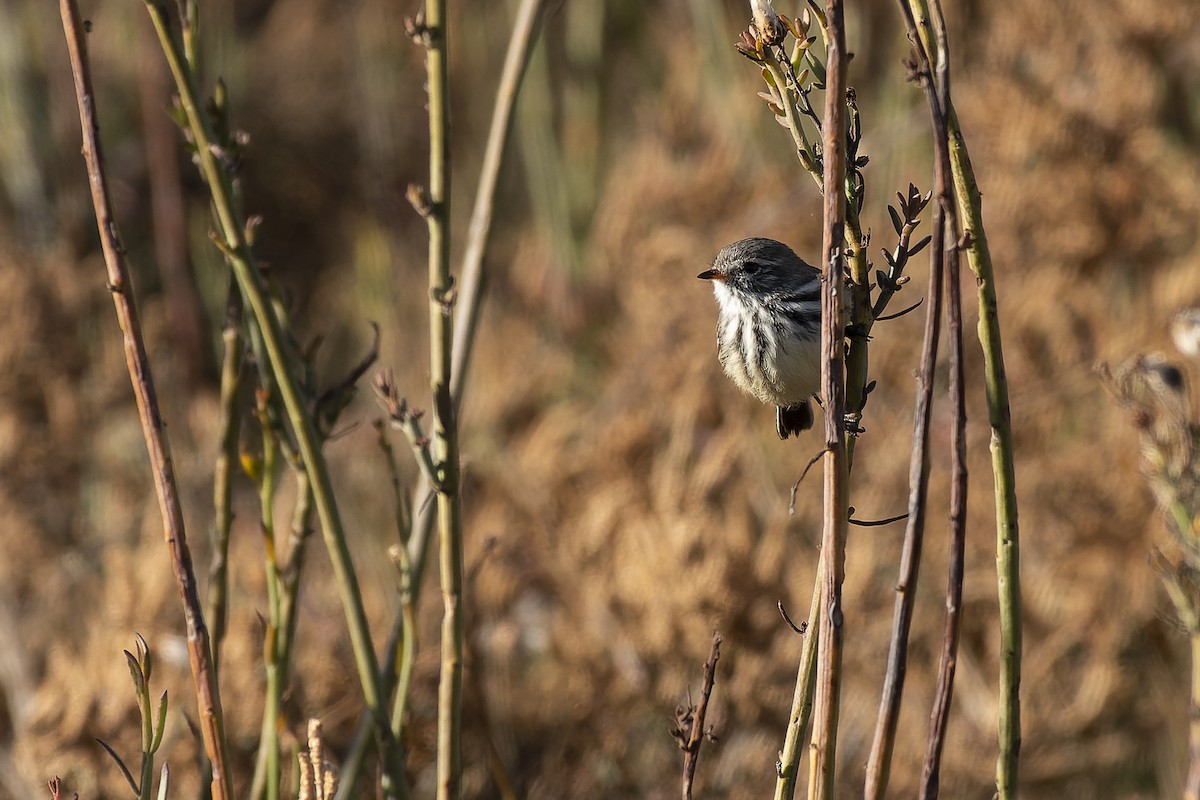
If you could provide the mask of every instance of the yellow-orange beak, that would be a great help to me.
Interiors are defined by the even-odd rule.
[[[726,279],[726,274],[715,269],[710,269],[700,273],[697,277],[697,279],[722,281]]]

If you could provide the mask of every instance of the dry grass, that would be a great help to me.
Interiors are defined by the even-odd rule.
[[[788,489],[817,440],[775,441],[769,411],[742,397],[721,375],[712,351],[715,308],[696,275],[721,245],[746,235],[768,234],[815,254],[820,211],[811,187],[753,97],[757,75],[728,48],[710,68],[723,82],[701,80],[686,3],[612,10],[602,179],[579,272],[554,264],[545,231],[529,218],[518,167],[507,171],[505,207],[463,428],[471,660],[486,697],[467,695],[466,787],[472,796],[490,796],[477,708],[486,702],[496,743],[523,794],[533,797],[667,797],[676,795],[678,752],[666,730],[689,685],[695,690],[714,627],[726,634],[711,715],[721,741],[705,748],[697,781],[700,796],[758,797],[770,790],[800,643],[775,613],[777,599],[802,616],[815,567],[819,481],[802,486],[796,517],[787,517]],[[1023,778],[1026,797],[1155,797],[1178,793],[1186,735],[1185,649],[1144,553],[1158,522],[1138,474],[1135,438],[1092,374],[1093,361],[1166,346],[1169,313],[1200,298],[1200,150],[1200,24],[1189,1],[1050,4],[1027,0],[951,8],[957,103],[979,175],[998,278],[1014,412],[1023,541],[1026,630]],[[133,749],[135,710],[120,652],[139,630],[161,657],[155,680],[184,709],[189,698],[178,611],[98,256],[91,243],[58,35],[50,15],[27,9],[21,23],[45,51],[44,173],[57,214],[55,242],[41,247],[23,238],[11,194],[0,200],[0,327],[0,544],[0,633],[8,644],[0,663],[0,746],[16,766],[0,783],[0,796],[30,796],[56,772],[84,797],[117,796],[122,783],[91,737]],[[423,232],[398,203],[398,187],[423,174],[417,53],[376,40],[393,4],[369,1],[351,15],[324,0],[210,5],[209,35],[236,21],[239,34],[221,47],[239,122],[254,134],[247,179],[251,207],[266,214],[261,247],[295,298],[304,332],[329,334],[324,364],[348,359],[373,318],[386,328],[384,358],[412,398],[424,394]],[[215,389],[187,390],[148,251],[138,122],[117,90],[132,70],[109,36],[144,19],[94,7],[99,87],[112,168],[124,180],[123,222],[142,270],[139,288],[197,557],[204,564],[216,427]],[[990,469],[981,390],[970,394],[972,474],[963,641],[943,780],[946,797],[990,797],[995,740],[996,624]],[[852,530],[847,562],[847,674],[840,753],[849,786],[862,776],[882,676],[900,533],[891,528]],[[920,93],[902,85],[892,7],[878,2],[857,21],[867,83],[860,90],[872,162],[865,223],[884,235],[883,199],[909,180],[928,184]],[[873,394],[857,456],[853,503],[864,518],[903,509],[919,319],[914,315],[876,328]],[[351,731],[360,696],[324,554],[315,551],[304,597],[289,732],[302,740],[307,717],[320,717],[334,751]],[[259,724],[261,571],[253,496],[245,485],[238,496],[223,691],[235,760],[246,774]],[[394,600],[393,574],[378,556],[390,540],[388,489],[368,425],[328,445],[371,616],[381,631]],[[932,514],[892,787],[900,795],[915,787],[940,639],[944,542],[939,514]],[[463,21],[455,57],[459,184],[467,181],[500,42]],[[429,778],[436,671],[436,596],[431,596],[413,707],[417,787]],[[184,794],[194,745],[176,712],[163,751]],[[933,509],[944,508],[949,420],[935,414]],[[370,420],[370,399],[358,401],[343,419]],[[979,360],[969,346],[968,384],[980,385]],[[203,239],[202,207],[195,203],[194,239]]]

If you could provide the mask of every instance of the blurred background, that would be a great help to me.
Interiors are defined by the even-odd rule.
[[[484,312],[463,415],[469,639],[465,752],[467,796],[499,797],[487,765],[492,746],[523,797],[676,797],[681,756],[669,734],[675,708],[697,692],[713,629],[726,636],[697,786],[700,796],[754,798],[771,791],[801,643],[775,609],[806,615],[819,541],[820,480],[805,480],[789,517],[788,490],[818,447],[817,436],[778,442],[771,410],[743,396],[719,373],[710,287],[694,278],[725,243],[754,234],[780,238],[814,261],[820,234],[819,198],[760,99],[758,70],[731,47],[749,12],[735,0],[551,1],[503,172]],[[979,179],[996,270],[1016,441],[1025,609],[1022,782],[1026,798],[1156,797],[1178,795],[1186,756],[1187,646],[1146,557],[1161,524],[1140,478],[1134,432],[1097,381],[1093,364],[1167,346],[1170,314],[1200,299],[1200,20],[1192,0],[1068,2],[961,0],[948,4],[955,101]],[[0,640],[0,797],[36,797],[56,773],[85,799],[128,791],[94,736],[132,758],[138,745],[137,713],[122,652],[140,631],[160,657],[154,686],[172,691],[165,750],[179,797],[195,791],[194,746],[181,712],[194,715],[179,609],[88,200],[66,52],[54,3],[0,0]],[[283,286],[304,340],[323,339],[317,364],[329,384],[368,348],[373,320],[383,328],[381,359],[414,404],[427,405],[425,226],[402,198],[406,184],[427,179],[422,53],[402,35],[416,0],[209,0],[201,4],[205,73],[229,84],[234,123],[250,135],[242,171],[247,210],[263,215],[257,251]],[[108,162],[176,463],[198,572],[207,574],[217,436],[216,355],[228,274],[208,239],[208,204],[167,115],[168,77],[141,2],[84,4]],[[963,635],[943,781],[946,797],[989,798],[993,792],[998,641],[992,487],[974,298],[967,273],[970,505]],[[893,2],[848,3],[852,82],[862,111],[871,253],[892,245],[885,204],[910,183],[931,187],[927,110],[918,87],[904,82],[905,33]],[[847,797],[861,784],[886,656],[902,525],[851,530],[846,585],[846,674],[839,755]],[[861,519],[904,512],[921,312],[875,327],[870,395],[850,499]],[[396,539],[390,486],[370,423],[380,413],[364,390],[327,446],[378,644],[396,607],[396,577],[382,553]],[[288,711],[291,736],[319,715],[335,750],[347,742],[361,702],[339,605],[320,540],[313,540]],[[255,493],[246,479],[237,484],[229,629],[221,687],[239,781],[248,781],[260,721],[263,579]],[[944,400],[935,410],[931,511],[892,788],[911,793],[919,776],[943,620],[949,417]],[[451,4],[456,234],[464,231],[512,12],[516,3]],[[439,600],[428,585],[413,710],[412,770],[419,797],[431,786]],[[927,267],[922,256],[895,309],[922,296]]]

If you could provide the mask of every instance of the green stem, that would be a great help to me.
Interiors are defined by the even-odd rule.
[[[804,642],[801,653],[788,727],[785,736],[785,741],[778,765],[776,786],[774,800],[793,800],[799,771],[799,764],[803,754],[805,737],[812,711],[815,681],[815,669],[819,640],[819,619],[824,581],[824,559],[818,559],[818,570],[815,580],[809,616],[803,630]]]
[[[214,670],[219,672],[220,650],[227,624],[227,562],[229,539],[233,521],[232,500],[232,479],[238,457],[238,432],[240,416],[237,404],[242,347],[240,295],[231,283],[227,305],[227,316],[223,334],[223,356],[219,388],[220,448],[214,470],[214,520],[213,550],[210,571],[208,614],[211,627],[211,645]]]
[[[975,276],[979,306],[978,336],[983,350],[987,407],[991,434],[990,447],[994,480],[996,519],[996,551],[1000,624],[999,714],[998,718],[999,752],[996,774],[998,800],[1012,800],[1018,793],[1020,734],[1020,692],[1022,637],[1018,511],[1009,395],[1003,353],[993,265],[982,218],[982,201],[965,141],[952,101],[946,102],[950,146],[951,168],[966,245],[968,263]],[[927,52],[936,52],[927,0],[908,0]]]
[[[313,494],[307,473],[302,470],[296,472],[296,489],[298,500],[294,510],[291,526],[291,535],[287,552],[287,562],[281,574],[281,585],[283,590],[280,603],[281,626],[277,649],[281,685],[286,688],[291,666],[291,654],[295,639],[295,634],[298,618],[296,612],[301,576],[304,566],[307,540],[312,531]]]
[[[251,797],[259,797],[257,787],[262,785],[267,800],[280,800],[280,756],[279,723],[283,688],[281,680],[278,646],[281,622],[280,579],[276,545],[274,511],[278,449],[265,410],[266,398],[260,411],[260,422],[263,433],[263,457],[260,490],[261,520],[264,549],[264,563],[268,600],[268,622],[264,645],[264,660],[266,675],[266,684],[259,753]]]
[[[991,431],[990,448],[994,481],[996,517],[996,551],[1001,640],[1000,657],[999,756],[997,766],[997,788],[1000,800],[1017,798],[1021,739],[1020,692],[1022,649],[1022,624],[1018,510],[1009,394],[1002,345],[994,272],[982,219],[981,199],[965,142],[953,105],[948,103],[948,116],[952,173],[964,232],[969,241],[966,251],[968,263],[976,278],[979,307],[978,336],[983,350],[987,406]]]
[[[1190,639],[1191,665],[1190,696],[1190,707],[1192,711],[1189,718],[1189,766],[1184,789],[1184,800],[1200,800],[1200,716],[1195,712],[1200,706],[1200,630],[1192,628]]]
[[[312,482],[315,503],[343,605],[354,656],[366,704],[370,708],[384,745],[384,792],[389,797],[408,797],[402,756],[391,737],[385,700],[380,693],[380,682],[361,595],[334,493],[328,466],[321,451],[317,432],[293,374],[283,332],[245,236],[245,227],[235,211],[229,179],[214,153],[211,120],[201,107],[195,73],[188,69],[158,3],[148,0],[146,4],[168,61],[195,144],[202,174],[210,190],[222,239],[221,243],[242,292],[260,328],[265,349],[304,462]]]
[[[431,391],[433,395],[432,448],[437,469],[436,494],[443,610],[438,715],[437,796],[440,800],[458,799],[461,791],[461,738],[463,650],[464,642],[462,527],[459,488],[458,437],[456,416],[451,392],[454,283],[450,274],[450,198],[449,95],[447,18],[443,0],[427,0],[424,12],[427,31],[426,63],[429,95],[430,164],[428,229],[429,233],[430,336]]]

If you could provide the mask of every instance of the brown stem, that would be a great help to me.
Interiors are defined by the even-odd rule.
[[[199,711],[199,724],[205,749],[212,768],[211,795],[216,800],[232,798],[232,780],[226,766],[225,743],[218,686],[211,658],[209,635],[204,619],[189,549],[169,446],[158,406],[151,370],[133,297],[133,289],[124,249],[112,211],[85,42],[83,22],[75,0],[60,0],[60,12],[69,53],[81,123],[83,150],[111,294],[122,333],[127,366],[150,459],[169,553],[184,611],[187,644]]]
[[[925,523],[929,474],[929,443],[933,390],[942,303],[943,275],[947,252],[947,218],[954,220],[944,112],[934,86],[926,54],[918,46],[918,74],[929,101],[934,127],[936,202],[933,207],[931,261],[923,352],[918,382],[910,476],[909,516],[903,545],[888,662],[875,733],[867,768],[864,796],[872,800],[881,800],[886,793],[906,673],[907,652]],[[907,7],[901,4],[910,23]]]
[[[1020,682],[1023,645],[1020,574],[1020,536],[1010,402],[1002,343],[996,287],[996,276],[982,218],[982,200],[964,137],[952,101],[948,97],[945,110],[949,135],[953,178],[966,240],[963,246],[976,281],[979,310],[978,337],[983,351],[983,368],[991,438],[990,442],[996,514],[996,550],[1000,648],[999,659],[997,793],[999,800],[1014,800],[1018,795],[1021,736]],[[928,54],[934,47],[929,0],[904,0],[916,23],[909,26],[909,35],[922,40]]]
[[[945,247],[947,315],[950,351],[949,388],[954,417],[951,439],[952,446],[949,562],[943,644],[919,797],[932,800],[938,796],[941,756],[944,747],[953,692],[960,627],[963,583],[967,490],[966,441],[965,437],[966,417],[963,366],[962,307],[960,277],[960,256],[957,244],[957,214],[950,187],[951,173],[947,111],[949,104],[949,60],[944,21],[939,3],[933,2],[933,22],[937,50],[936,73],[926,80],[934,131],[937,160],[937,191],[945,216],[945,236],[955,238]],[[929,60],[926,54],[924,67],[928,70]]]
[[[723,639],[719,632],[714,632],[710,653],[704,667],[703,685],[700,700],[691,715],[691,724],[686,741],[683,745],[684,755],[684,762],[682,784],[682,800],[692,800],[694,778],[698,763],[701,745],[706,734],[704,725],[708,704],[715,682],[715,673],[720,649]]]
[[[827,0],[828,31],[823,139],[823,166],[822,335],[821,339],[822,393],[826,403],[825,424],[825,466],[822,550],[825,580],[820,618],[818,668],[808,797],[829,800],[835,796],[834,783],[840,699],[843,624],[842,592],[848,512],[848,462],[845,435],[845,394],[842,265],[846,249],[844,234],[846,215],[845,179],[847,58],[842,0]]]
[[[168,94],[168,78],[161,66],[146,56],[157,44],[152,29],[141,28],[138,47],[146,51],[143,61],[146,65],[137,73],[142,125],[146,144],[146,162],[155,259],[162,278],[164,300],[169,310],[167,316],[172,342],[179,352],[190,389],[194,391],[207,388],[215,369],[209,341],[211,331],[188,255],[186,205],[176,146],[177,129],[163,107]]]

